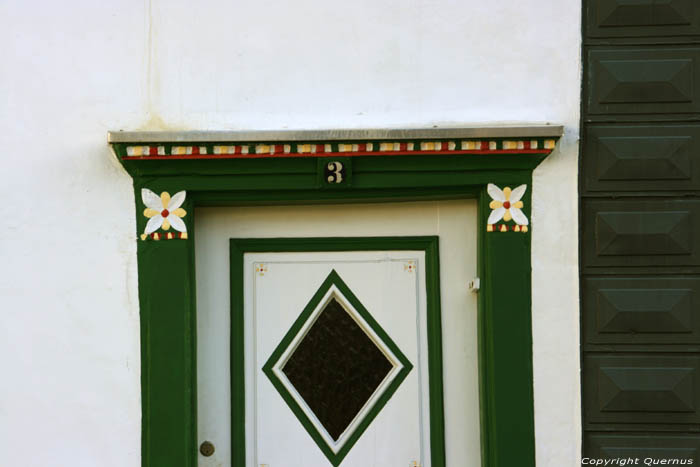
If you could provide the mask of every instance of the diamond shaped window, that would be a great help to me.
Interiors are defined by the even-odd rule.
[[[388,401],[412,369],[412,365],[337,274],[332,271],[304,309],[263,367],[264,372],[333,466],[337,466]]]

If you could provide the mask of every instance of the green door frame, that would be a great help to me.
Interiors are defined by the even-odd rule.
[[[531,186],[533,169],[551,152],[562,133],[562,126],[534,126],[530,127],[405,130],[366,130],[319,132],[111,132],[108,137],[117,158],[132,177],[135,193],[141,336],[142,429],[142,466],[196,467],[197,461],[196,298],[194,208],[205,206],[222,206],[381,202],[474,198],[478,204],[478,273],[481,285],[478,298],[478,311],[482,464],[488,467],[535,466],[535,452],[532,368],[530,226],[528,230],[505,217],[493,226],[487,220],[502,203],[493,204],[487,185],[502,187]],[[527,189],[521,199],[523,216],[530,217],[531,190]],[[169,212],[155,205],[159,194]]]

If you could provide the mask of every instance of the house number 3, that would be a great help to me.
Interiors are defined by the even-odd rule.
[[[344,182],[345,176],[345,169],[342,163],[337,161],[327,163],[325,170],[325,176],[328,183],[333,184],[339,184]]]

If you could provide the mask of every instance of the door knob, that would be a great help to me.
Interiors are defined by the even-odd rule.
[[[212,456],[213,455],[215,451],[215,447],[212,443],[208,441],[204,441],[200,446],[200,452],[203,456],[208,457]]]

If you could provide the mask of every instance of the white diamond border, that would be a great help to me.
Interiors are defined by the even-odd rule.
[[[404,366],[399,360],[376,334],[368,324],[337,288],[336,285],[332,285],[277,362],[273,365],[272,370],[292,396],[322,437],[330,449],[335,453],[339,452],[369,411],[373,408],[378,399],[397,376]],[[282,369],[319,315],[332,298],[336,299],[366,334],[377,346],[392,364],[392,368],[385,378],[345,430],[335,442],[304,400],[285,375]]]

